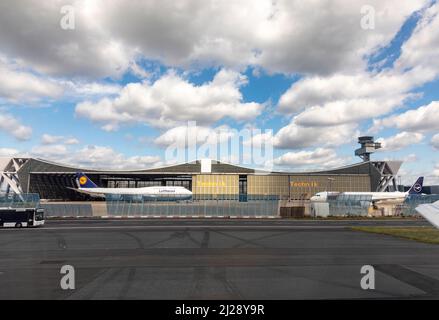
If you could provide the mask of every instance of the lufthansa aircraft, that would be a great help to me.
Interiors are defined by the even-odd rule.
[[[424,177],[419,177],[417,180],[407,192],[344,192],[340,193],[336,192],[320,192],[314,195],[310,200],[314,202],[326,202],[329,196],[333,195],[336,196],[340,195],[355,196],[371,196],[372,203],[375,204],[378,202],[403,202],[408,196],[412,195],[421,194],[422,190],[423,183]]]
[[[96,197],[105,197],[108,195],[133,196],[142,197],[143,199],[160,200],[188,200],[192,198],[192,192],[183,187],[177,186],[164,187],[158,186],[135,188],[105,188],[99,187],[83,173],[79,171],[76,176],[79,188],[73,190]]]

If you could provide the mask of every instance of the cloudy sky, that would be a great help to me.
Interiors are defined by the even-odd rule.
[[[436,1],[408,0],[370,0],[366,2],[353,0],[274,0],[192,1],[188,0],[102,1],[6,1],[0,1],[0,156],[29,155],[61,162],[95,167],[138,168],[162,165],[167,162],[165,149],[186,135],[188,120],[198,125],[196,141],[203,144],[219,129],[262,129],[262,133],[252,137],[256,141],[269,141],[274,147],[274,163],[278,169],[305,170],[343,165],[358,161],[353,155],[358,135],[374,135],[384,146],[373,158],[406,160],[400,173],[409,179],[418,174],[428,175],[431,182],[439,178],[439,117],[439,5]]]

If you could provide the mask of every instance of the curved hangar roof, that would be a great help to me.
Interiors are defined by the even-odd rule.
[[[91,169],[76,167],[60,164],[46,160],[31,158],[19,158],[25,160],[19,171],[23,173],[72,173],[80,171],[87,173],[116,174],[198,174],[202,173],[223,174],[260,174],[262,171],[213,160],[208,160],[206,171],[205,160],[198,160],[187,163],[155,168],[136,170],[125,170]],[[290,172],[277,171],[267,172],[268,174],[303,175],[336,174],[365,174],[372,175],[376,174],[383,175],[396,175],[402,163],[401,161],[368,161],[333,169],[318,171]]]

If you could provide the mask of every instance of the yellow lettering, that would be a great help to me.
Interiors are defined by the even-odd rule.
[[[291,182],[291,186],[294,187],[317,187],[318,185],[318,183],[314,181],[315,182],[302,182],[298,181],[300,182]]]
[[[206,187],[215,187],[219,186],[224,187],[226,186],[225,182],[221,182],[215,183],[217,182],[198,182],[199,186]]]

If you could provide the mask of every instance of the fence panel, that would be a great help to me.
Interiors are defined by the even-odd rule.
[[[243,217],[269,217],[277,215],[279,200],[277,196],[266,195],[255,197],[246,201],[240,202],[238,197],[230,196],[219,198],[215,195],[204,195],[193,200],[175,201],[168,201],[144,199],[125,199],[122,197],[107,197],[106,201],[107,205],[107,211],[109,216],[134,216],[157,217],[222,217],[226,216]]]

